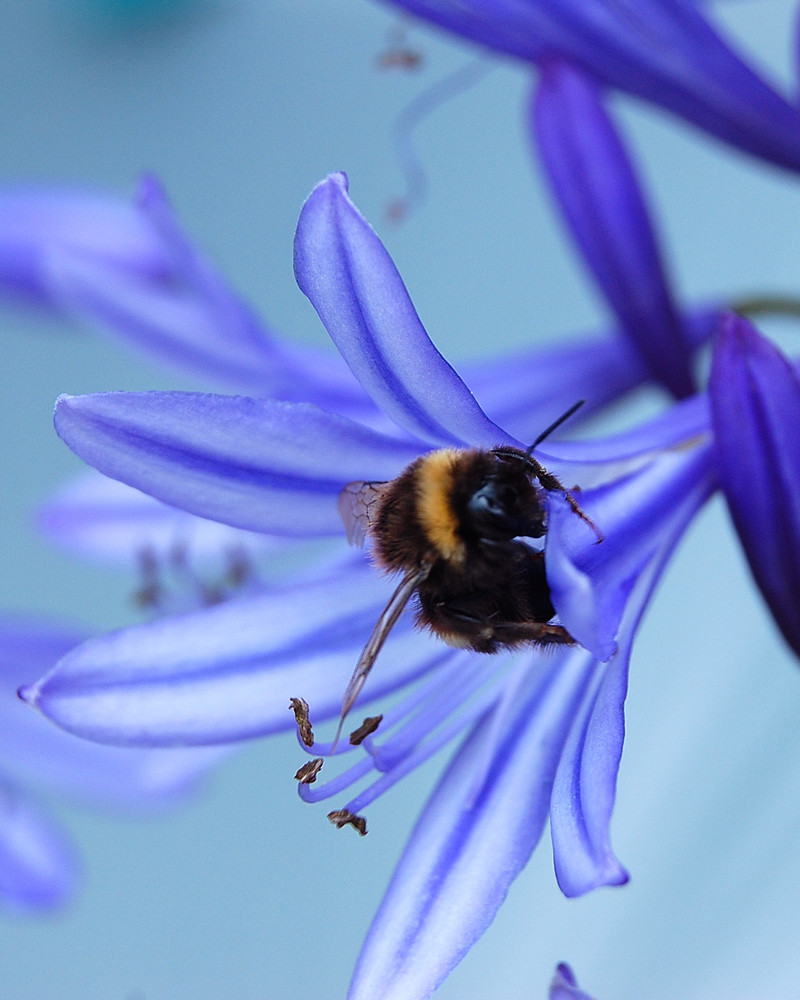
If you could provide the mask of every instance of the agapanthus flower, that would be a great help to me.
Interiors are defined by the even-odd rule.
[[[69,899],[78,884],[80,865],[77,850],[41,800],[67,798],[95,807],[149,810],[184,797],[195,788],[199,780],[221,756],[218,748],[179,750],[132,749],[103,746],[70,737],[24,709],[15,696],[17,688],[49,670],[63,654],[86,639],[87,633],[48,619],[0,616],[0,794],[0,910],[23,912],[38,911],[61,905]]]
[[[391,4],[492,51],[540,66],[552,57],[563,58],[593,76],[599,83],[624,91],[666,109],[729,144],[769,162],[797,171],[800,167],[800,115],[794,103],[779,93],[739,56],[712,25],[697,0],[388,0]]]
[[[546,657],[536,651],[492,657],[448,648],[400,620],[362,694],[366,702],[393,691],[403,695],[361,747],[339,746],[335,756],[357,761],[329,783],[300,784],[302,796],[312,800],[336,795],[343,812],[355,814],[441,747],[460,736],[462,742],[418,823],[370,932],[351,987],[351,997],[428,996],[487,926],[550,819],[558,880],[569,896],[628,878],[610,846],[608,830],[622,745],[627,669],[633,635],[663,564],[715,482],[707,402],[692,398],[641,428],[605,441],[551,445],[536,455],[566,481],[581,484],[580,506],[607,535],[603,544],[556,493],[550,497],[546,552],[548,580],[560,619],[580,644]],[[304,207],[296,239],[296,275],[353,373],[397,428],[392,436],[310,404],[187,393],[116,393],[61,399],[55,416],[60,435],[93,466],[173,505],[244,528],[295,537],[343,535],[335,501],[349,480],[390,480],[417,455],[439,446],[484,447],[521,443],[486,417],[465,385],[431,344],[387,252],[349,199],[341,175],[320,184]],[[346,679],[391,587],[363,558],[342,554],[330,570],[219,607],[128,629],[90,641],[63,658],[56,670],[23,694],[64,728],[97,740],[144,745],[232,741],[287,728],[289,698],[306,697],[316,723],[337,716]],[[332,747],[315,742],[308,753],[325,758]],[[356,783],[365,786],[345,803],[344,790]]]
[[[536,651],[490,658],[444,647],[400,620],[362,694],[364,703],[394,692],[400,698],[359,748],[339,745],[335,757],[357,762],[327,782],[328,762],[316,782],[299,785],[304,799],[337,798],[335,814],[353,816],[441,747],[460,735],[461,744],[417,826],[368,937],[350,996],[428,996],[487,926],[550,819],[557,876],[569,896],[627,878],[610,845],[608,830],[623,739],[623,710],[631,642],[659,573],[689,521],[717,484],[718,452],[705,397],[688,399],[649,424],[613,439],[581,444],[550,444],[536,454],[566,482],[581,484],[580,505],[607,535],[602,545],[556,494],[549,499],[546,569],[555,607],[579,645],[546,657]],[[382,245],[349,201],[341,178],[331,178],[317,189],[304,210],[297,236],[297,275],[346,361],[372,399],[364,421],[290,401],[191,394],[112,394],[61,401],[57,416],[59,431],[80,454],[103,471],[193,513],[284,537],[342,537],[334,502],[349,479],[390,479],[415,456],[438,445],[490,447],[516,439],[483,414],[464,384],[432,346]],[[230,741],[285,729],[292,724],[286,705],[289,697],[307,697],[315,724],[337,716],[346,679],[390,592],[368,564],[334,549],[327,563],[244,599],[105,636],[80,646],[25,695],[59,724],[96,740],[144,745]],[[537,404],[522,395],[529,369],[514,380],[500,362],[510,387],[509,411],[521,426]],[[731,343],[761,342],[745,321],[730,318],[716,352],[722,358]],[[596,356],[572,373],[570,402],[593,389]],[[632,361],[620,378],[647,371],[631,336],[619,356]],[[600,128],[610,170],[625,151]],[[598,113],[593,87],[569,90]],[[306,749],[316,759],[330,756],[332,747],[319,742]],[[503,411],[505,383],[497,379],[494,414]],[[792,534],[792,508],[778,522]],[[570,71],[550,77],[572,88]],[[658,255],[650,253],[647,266],[661,268]],[[580,148],[590,163],[592,143]],[[627,169],[622,186],[636,183]],[[741,349],[728,364],[741,364]]]

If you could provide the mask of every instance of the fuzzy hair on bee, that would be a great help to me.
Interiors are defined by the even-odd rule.
[[[546,492],[562,492],[575,513],[603,539],[570,492],[530,454],[536,445],[578,407],[578,403],[538,438],[527,452],[511,446],[499,446],[490,450],[442,448],[419,457],[391,482],[357,482],[348,484],[340,494],[338,506],[351,543],[362,544],[369,537],[376,562],[384,571],[403,575],[368,640],[346,689],[336,742],[345,718],[357,697],[389,632],[412,597],[417,604],[415,622],[450,645],[488,654],[526,644],[545,646],[575,643],[563,625],[550,623],[555,615],[546,578],[544,553],[520,539],[544,537],[546,530]]]

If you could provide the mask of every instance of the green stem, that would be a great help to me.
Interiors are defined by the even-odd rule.
[[[800,318],[800,299],[779,295],[753,295],[731,302],[731,308],[737,313],[746,315],[751,318],[766,315],[781,315]]]

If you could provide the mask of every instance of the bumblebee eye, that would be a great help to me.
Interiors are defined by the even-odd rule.
[[[490,483],[475,492],[471,498],[468,505],[471,513],[475,515],[488,514],[496,516],[500,516],[505,514],[505,509],[496,494],[496,489],[495,485]]]

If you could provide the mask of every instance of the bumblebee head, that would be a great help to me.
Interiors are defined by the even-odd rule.
[[[483,452],[484,478],[467,499],[464,522],[478,537],[496,541],[509,540],[518,536],[541,537],[545,532],[545,509],[538,492],[532,481],[532,471],[523,452]]]

